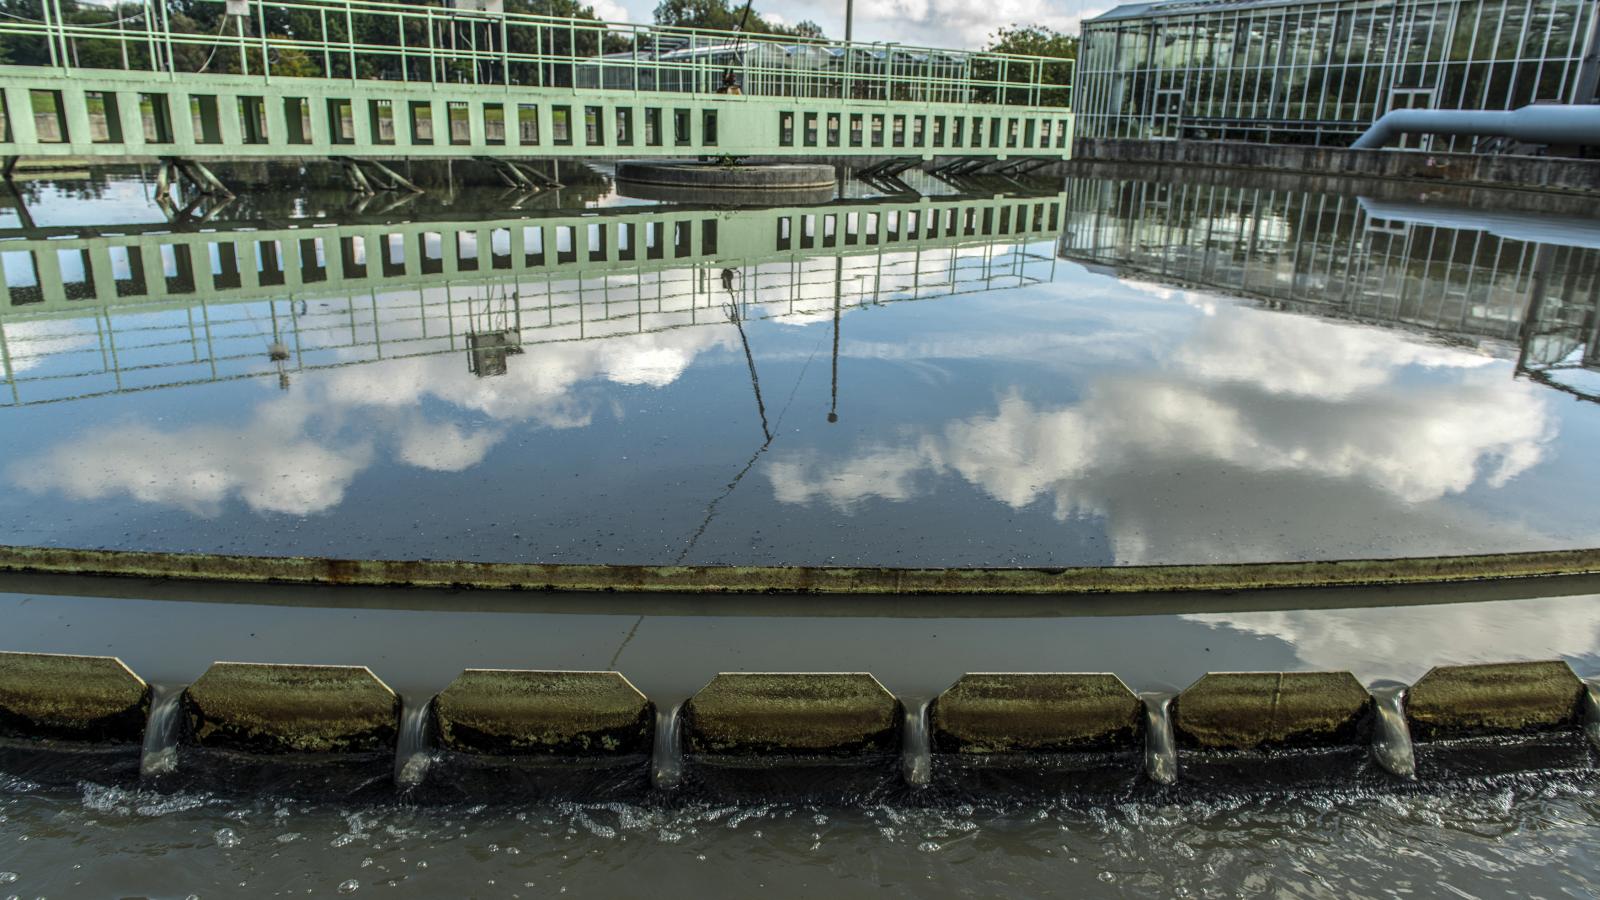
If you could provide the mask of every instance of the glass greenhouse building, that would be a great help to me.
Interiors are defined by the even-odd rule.
[[[1381,114],[1395,108],[1510,109],[1537,102],[1594,103],[1600,51],[1599,0],[1177,0],[1123,5],[1084,23],[1074,96],[1080,138],[1209,139],[1346,146]],[[1475,149],[1468,137],[1455,150]]]

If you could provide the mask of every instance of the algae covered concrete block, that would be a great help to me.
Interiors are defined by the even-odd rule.
[[[1141,701],[1116,675],[1105,673],[972,673],[965,675],[932,703],[928,718],[935,751],[975,755],[1017,753],[1048,753],[1137,748],[1142,731],[1143,709]]]
[[[401,703],[396,694],[364,666],[273,665],[219,662],[212,665],[184,694],[188,741],[201,747],[261,753],[368,753],[394,750]]]
[[[1206,674],[1183,692],[1172,703],[1174,731],[1181,746],[1194,749],[1229,750],[1253,750],[1280,747],[1330,747],[1364,742],[1371,730],[1372,700],[1364,686],[1349,672],[1243,672]]]
[[[28,739],[47,739],[117,743],[141,742],[150,703],[150,688],[116,657],[0,652],[0,735]]]
[[[452,751],[489,755],[562,755],[611,756],[650,753],[654,728],[654,705],[619,672],[467,669],[437,697],[432,708],[441,746]]]
[[[686,702],[682,714],[686,748],[689,753],[732,756],[784,755],[842,757],[899,751],[902,704],[868,673],[722,673]]]
[[[1585,686],[1569,666],[1562,660],[1434,667],[1412,686],[1406,698],[1406,713],[1414,739],[1428,741],[1493,734],[1520,734],[1578,727]]]

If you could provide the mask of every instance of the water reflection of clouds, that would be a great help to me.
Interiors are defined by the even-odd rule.
[[[677,380],[700,353],[735,340],[722,329],[702,328],[535,346],[516,358],[504,377],[478,378],[467,371],[460,354],[399,359],[306,375],[290,394],[271,394],[254,404],[244,425],[196,424],[163,431],[142,423],[93,426],[43,453],[11,464],[5,471],[14,485],[36,494],[57,490],[74,501],[124,496],[140,502],[173,506],[199,516],[214,517],[235,497],[253,511],[307,515],[338,507],[353,480],[389,452],[398,463],[432,471],[460,472],[479,464],[514,424],[530,422],[549,429],[587,426],[604,396],[583,394],[585,384],[665,385]],[[485,419],[476,424],[425,414],[428,399]]]
[[[1526,539],[1469,511],[1436,502],[1478,486],[1498,488],[1542,461],[1557,429],[1545,395],[1476,353],[1427,344],[1403,334],[1223,303],[1188,321],[1186,332],[1151,370],[1082,375],[1081,399],[1067,405],[1040,404],[1015,390],[1000,396],[993,412],[950,421],[941,428],[867,444],[841,460],[796,450],[777,454],[766,470],[779,502],[825,502],[845,512],[870,499],[902,501],[933,492],[939,478],[958,476],[1013,509],[1048,500],[1057,519],[1104,518],[1118,562],[1334,556],[1360,551],[1383,529],[1395,534],[1395,551],[1491,549]]]
[[[1351,670],[1366,681],[1385,678],[1411,682],[1435,665],[1498,662],[1509,660],[1567,658],[1584,674],[1590,673],[1600,652],[1600,597],[1585,596],[1427,606],[1203,614],[1182,617],[1215,628],[1280,640],[1289,645],[1299,661],[1308,669]]]

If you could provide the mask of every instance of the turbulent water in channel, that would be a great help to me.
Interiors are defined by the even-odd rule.
[[[57,800],[18,799],[16,783],[0,785],[0,832],[10,843],[0,861],[17,878],[2,888],[22,896],[253,896],[326,895],[537,897],[771,896],[930,897],[995,896],[1332,896],[1591,896],[1600,890],[1600,864],[1592,834],[1600,808],[1592,783],[1540,778],[1472,784],[1460,790],[1425,794],[1312,793],[1293,796],[1243,796],[1167,804],[996,803],[933,805],[905,801],[839,808],[771,803],[640,806],[621,803],[436,808],[389,805],[351,808],[270,800],[239,804],[198,795],[167,795],[90,786]]]
[[[908,172],[908,192],[846,179],[831,203],[780,209],[637,201],[600,173],[563,169],[564,189],[526,198],[474,186],[469,163],[428,181],[427,195],[354,199],[307,173],[239,166],[239,198],[163,215],[137,170],[20,183],[21,206],[0,197],[0,544],[538,562],[1048,566],[1343,558],[1600,546],[1599,221],[1563,200],[1375,184],[1368,195],[1275,176],[1075,169],[1068,177],[951,184]],[[319,591],[95,597],[0,592],[0,650],[114,654],[155,685],[138,790],[90,774],[63,790],[0,772],[0,896],[810,897],[1137,896],[1595,896],[1600,890],[1592,772],[1415,781],[1402,690],[1435,664],[1559,658],[1586,677],[1600,674],[1600,598],[1544,587],[1445,596],[1372,592],[1187,608],[1194,598],[1111,598],[1041,610],[907,598],[813,609],[812,598],[728,598],[729,605],[542,597]],[[405,697],[393,781],[361,804],[167,789],[184,723],[179,691],[215,660],[364,665]],[[466,668],[619,669],[657,706],[648,800],[582,803],[507,797],[471,806],[423,796],[448,767],[429,735],[428,700]],[[698,793],[682,735],[681,703],[720,671],[870,672],[905,704],[898,786],[867,799],[816,805],[773,796],[720,801]],[[951,794],[930,748],[928,701],[966,672],[1113,672],[1145,701],[1143,770],[1156,782],[1131,795]],[[1169,702],[1206,671],[1347,670],[1376,689],[1372,755],[1349,788],[1186,791]]]

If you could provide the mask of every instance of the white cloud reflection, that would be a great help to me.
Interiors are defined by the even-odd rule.
[[[1131,563],[1349,555],[1386,530],[1395,532],[1395,551],[1443,540],[1459,551],[1496,548],[1514,539],[1466,509],[1442,510],[1436,502],[1479,485],[1497,488],[1541,462],[1556,431],[1555,419],[1538,387],[1511,379],[1504,367],[1471,352],[1426,344],[1400,333],[1224,304],[1193,318],[1189,333],[1153,371],[1089,375],[1076,403],[1043,405],[1014,390],[999,397],[993,412],[953,420],[940,428],[863,446],[843,459],[825,460],[803,452],[778,453],[765,471],[780,502],[825,502],[845,512],[870,499],[902,501],[933,491],[938,478],[958,476],[1013,509],[1047,501],[1056,519],[1103,517],[1117,561]]]
[[[253,406],[244,426],[200,425],[163,430],[141,423],[92,426],[45,453],[11,463],[5,471],[13,485],[36,494],[57,490],[76,501],[125,496],[139,502],[174,506],[199,516],[214,517],[233,499],[258,512],[311,515],[335,508],[358,475],[387,455],[399,463],[430,471],[461,472],[481,463],[514,423],[532,422],[551,429],[587,426],[603,396],[584,394],[587,384],[664,385],[678,379],[700,353],[735,340],[721,328],[704,328],[532,346],[512,359],[504,376],[478,379],[467,370],[462,353],[390,360],[381,364],[349,366],[307,376],[287,394],[269,396]],[[428,400],[455,410],[448,419],[425,414]],[[397,325],[389,339],[404,335]]]

